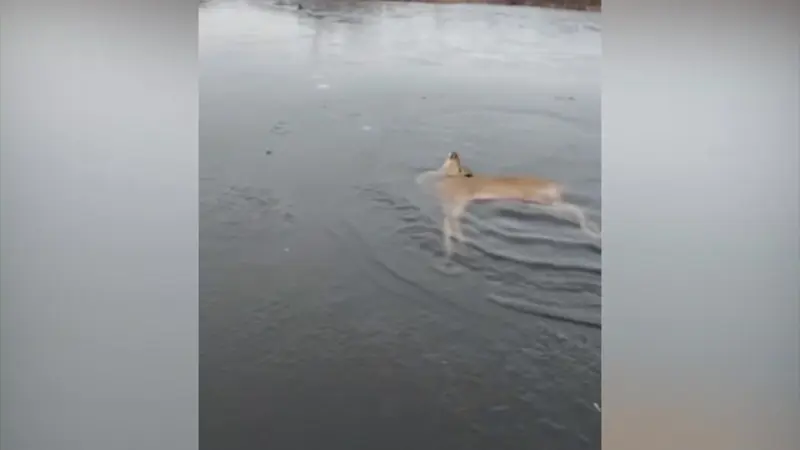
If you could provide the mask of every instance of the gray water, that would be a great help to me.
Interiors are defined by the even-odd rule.
[[[593,13],[491,5],[446,5],[319,0],[299,12],[295,6],[274,1],[221,1],[204,3],[200,9],[200,114],[201,440],[204,448],[225,450],[332,449],[597,449],[600,443],[600,359],[600,250],[576,226],[521,203],[488,203],[472,206],[463,225],[469,241],[449,261],[442,255],[440,216],[431,194],[413,180],[423,171],[437,168],[449,151],[458,151],[474,172],[539,175],[566,184],[570,200],[586,209],[596,223],[600,219],[600,15]]]

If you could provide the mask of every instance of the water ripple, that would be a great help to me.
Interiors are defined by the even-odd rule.
[[[417,252],[418,257],[426,255],[433,261],[431,265],[435,273],[444,276],[471,274],[484,280],[492,289],[487,298],[489,303],[522,313],[599,328],[599,305],[601,268],[598,258],[600,250],[592,243],[537,232],[529,214],[505,210],[484,219],[469,215],[464,228],[470,230],[468,242],[460,248],[475,250],[465,254],[460,251],[449,259],[436,257],[442,255],[440,219],[424,212],[425,208],[412,202],[408,197],[395,194],[391,186],[385,183],[359,187],[358,193],[373,204],[375,213],[388,214],[397,225],[384,238]],[[430,299],[456,304],[445,294],[428,288],[409,270],[394,265],[363,239],[363,235],[372,234],[351,224],[351,233],[361,235],[361,241],[365,247],[359,251],[368,257],[368,265],[375,276],[380,272],[406,287],[412,289]],[[511,217],[515,219],[517,228],[500,227],[497,220]],[[518,249],[527,249],[532,247],[546,248],[547,252],[524,254]],[[554,219],[552,223],[563,227],[575,227]],[[579,299],[572,301],[564,299],[571,296]]]

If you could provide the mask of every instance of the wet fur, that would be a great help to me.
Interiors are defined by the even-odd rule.
[[[486,200],[507,200],[528,202],[550,207],[556,207],[574,214],[582,230],[598,238],[596,231],[592,230],[582,210],[575,205],[563,201],[563,186],[554,181],[541,178],[524,176],[495,176],[477,175],[461,164],[460,155],[451,151],[439,171],[441,175],[436,186],[444,217],[442,226],[445,250],[449,256],[452,252],[452,240],[465,241],[461,226],[461,219],[468,205],[473,201]]]

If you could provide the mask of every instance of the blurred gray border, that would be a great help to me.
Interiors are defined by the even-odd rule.
[[[54,1],[3,2],[0,17],[0,448],[4,450],[197,449],[197,124],[196,3],[58,2]],[[611,0],[604,5],[604,389],[603,398],[604,446],[613,449],[797,449],[800,400],[798,281],[799,266],[798,179],[798,9],[795,0],[658,2]]]
[[[189,450],[198,448],[198,191],[197,2],[11,1],[1,3],[0,22],[0,446],[4,450]]]
[[[800,309],[799,178],[800,66],[798,47],[800,4],[795,0],[669,1],[611,0],[604,2],[603,167],[603,446],[613,450],[704,449],[797,449],[800,400]]]

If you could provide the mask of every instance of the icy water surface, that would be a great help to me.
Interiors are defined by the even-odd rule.
[[[573,225],[521,204],[482,204],[471,207],[463,228],[470,239],[448,263],[442,255],[439,211],[431,196],[414,181],[419,172],[437,167],[449,151],[457,151],[475,172],[532,174],[559,180],[569,187],[570,198],[600,222],[600,14],[492,5],[449,5],[339,1],[304,3],[305,8],[268,1],[213,1],[200,6],[201,441],[205,449],[283,449],[594,449],[600,447],[600,415],[593,405],[600,402],[600,250]]]

